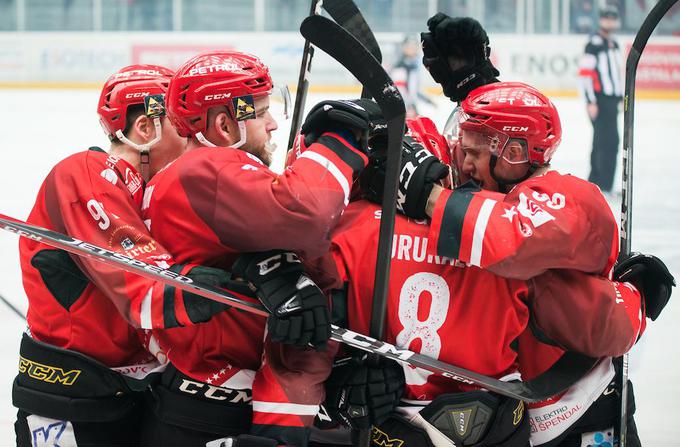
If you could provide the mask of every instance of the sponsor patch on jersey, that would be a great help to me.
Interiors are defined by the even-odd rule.
[[[165,115],[165,111],[164,94],[157,94],[155,95],[149,95],[144,98],[145,114],[149,117],[160,117]]]
[[[252,95],[247,95],[238,97],[232,99],[233,106],[235,113],[235,117],[237,121],[240,121],[250,119],[254,119],[256,116],[255,106],[254,103],[254,99]]]

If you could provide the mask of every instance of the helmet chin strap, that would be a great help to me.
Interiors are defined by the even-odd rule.
[[[155,135],[153,139],[147,143],[139,144],[135,143],[126,137],[120,129],[116,131],[115,136],[121,141],[127,145],[136,149],[140,152],[140,157],[141,161],[140,166],[142,177],[145,181],[149,181],[150,169],[150,150],[153,145],[160,141],[162,134],[162,129],[160,117],[155,117],[153,120],[155,131]]]
[[[237,122],[240,134],[240,139],[235,143],[229,145],[229,147],[234,148],[238,148],[242,146],[246,143],[247,139],[245,121],[239,121]],[[206,147],[218,147],[217,145],[211,142],[204,136],[202,132],[199,132],[195,134],[196,139]]]
[[[521,182],[529,178],[536,170],[537,166],[530,164],[526,174],[519,178],[510,180],[506,179],[502,179],[495,174],[495,168],[498,160],[498,156],[492,155],[489,162],[490,168],[490,176],[498,183],[500,192],[507,193],[511,188],[511,186]]]

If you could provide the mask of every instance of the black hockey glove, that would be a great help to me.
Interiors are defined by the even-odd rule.
[[[410,137],[406,136],[403,140],[402,147],[402,156],[397,199],[397,209],[403,214],[414,219],[425,219],[427,216],[425,211],[428,199],[434,183],[446,177],[449,172],[449,167],[442,163],[429,151]],[[362,178],[362,189],[367,199],[375,203],[381,204],[383,195],[385,172],[385,152],[381,151],[371,155],[369,159],[369,164]]]
[[[221,443],[218,447],[276,447],[279,442],[273,439],[257,436],[247,435],[239,435],[236,437],[232,437],[228,438]]]
[[[183,290],[182,295],[185,309],[188,317],[194,323],[200,323],[208,321],[213,315],[231,308],[231,306],[217,302]],[[202,266],[196,266],[184,275],[199,283],[215,287],[230,288],[230,283],[231,275],[227,272],[220,269]],[[179,272],[184,265],[175,264],[169,270]]]
[[[296,254],[280,250],[273,250],[265,252],[242,254],[233,265],[232,274],[249,282],[254,286],[257,297],[271,314],[268,320],[268,329],[273,341],[305,347],[310,344],[320,350],[325,349],[326,343],[330,336],[330,316],[327,298],[311,279],[305,274],[302,263]]]
[[[355,99],[353,100],[328,100],[320,102],[309,111],[300,131],[304,136],[305,145],[309,146],[319,138],[326,131],[358,130],[361,134],[359,141],[360,149],[366,153],[369,133],[372,129],[387,128],[379,106],[374,101],[367,99]]]
[[[398,363],[381,357],[379,365],[369,365],[362,361],[366,358],[364,354],[361,358],[355,357],[344,358],[336,361],[330,376],[325,385],[326,391],[326,398],[324,405],[330,417],[351,428],[364,429],[384,421],[391,415],[399,403],[404,390],[405,382],[403,369]]]
[[[454,18],[442,13],[438,13],[427,21],[429,33],[421,33],[421,39],[423,50],[423,63],[430,73],[434,80],[442,86],[444,94],[453,101],[461,101],[475,88],[497,81],[498,71],[491,63],[489,58],[490,54],[489,39],[484,29],[478,21],[469,17],[458,17]]]
[[[641,293],[644,300],[646,314],[652,321],[656,320],[668,302],[672,292],[672,287],[676,287],[675,279],[666,266],[660,259],[652,255],[646,255],[634,252],[614,266],[613,276],[616,281],[632,283]]]

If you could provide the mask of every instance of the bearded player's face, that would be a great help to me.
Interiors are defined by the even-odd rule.
[[[255,103],[256,118],[247,120],[246,121],[247,140],[242,149],[256,156],[269,167],[272,161],[273,149],[271,145],[271,133],[278,128],[277,123],[270,112],[269,107],[269,97],[266,96],[255,99]]]
[[[484,189],[498,191],[498,185],[491,175],[490,170],[490,162],[491,154],[488,145],[487,139],[480,133],[466,130],[462,130],[460,142],[462,151],[464,156],[461,171],[467,176],[472,178]]]

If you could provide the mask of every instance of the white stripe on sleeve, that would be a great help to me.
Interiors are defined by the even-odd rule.
[[[348,203],[350,192],[350,187],[349,183],[338,167],[333,162],[323,155],[313,151],[307,150],[301,154],[299,158],[307,158],[316,162],[329,172],[339,183],[344,193],[344,204],[347,205]]]
[[[485,200],[481,207],[475,223],[470,259],[470,264],[474,265],[479,267],[481,261],[484,237],[486,228],[492,211],[497,202],[491,199],[485,199]]]
[[[265,413],[290,414],[302,416],[315,416],[319,410],[319,405],[309,405],[289,403],[268,402],[258,401],[253,401],[253,411]]]
[[[152,320],[151,310],[152,306],[152,298],[153,286],[148,289],[148,290],[142,301],[140,311],[140,324],[142,329],[153,329]]]

